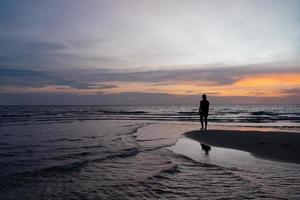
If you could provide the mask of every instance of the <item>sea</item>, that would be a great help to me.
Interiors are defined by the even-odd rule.
[[[184,137],[183,133],[200,128],[198,110],[198,105],[172,105],[102,106],[98,105],[88,106],[68,106],[0,106],[0,200],[70,199],[221,199],[300,199],[300,164],[273,161],[257,158],[247,152],[216,147],[212,147],[209,155],[202,151],[201,146],[198,142]],[[300,105],[213,105],[210,111],[208,128],[293,132],[300,132]]]

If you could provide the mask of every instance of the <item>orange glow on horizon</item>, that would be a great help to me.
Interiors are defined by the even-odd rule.
[[[29,87],[25,88],[9,87],[4,87],[0,88],[0,91],[4,93],[61,93],[83,95],[93,95],[101,93],[110,94],[124,93],[128,92],[145,93],[165,93],[175,95],[197,95],[205,93],[217,96],[264,96],[269,97],[290,95],[282,91],[286,90],[298,88],[300,87],[300,73],[285,73],[283,74],[263,74],[244,77],[230,84],[224,85],[219,85],[215,82],[203,81],[173,81],[153,83],[139,82],[107,82],[104,84],[113,85],[117,87],[108,88],[104,89],[93,87],[83,89],[73,88],[69,86],[56,85],[52,85],[36,88]],[[103,84],[102,82],[97,84]]]
[[[279,87],[286,86],[300,86],[300,74],[292,74],[286,73],[288,74],[275,74],[259,75],[255,76],[247,77],[236,82],[235,83],[234,85],[245,87],[274,87],[281,86]]]
[[[268,74],[245,77],[231,84],[227,85],[217,85],[213,82],[189,81],[173,82],[161,84],[150,84],[142,82],[115,82],[109,84],[115,84],[119,86],[111,89],[103,90],[108,93],[134,92],[157,93],[165,93],[179,95],[190,95],[194,94],[210,93],[217,96],[282,96],[287,94],[280,91],[282,89],[287,89],[298,88],[300,85],[300,74],[284,73],[286,74]]]

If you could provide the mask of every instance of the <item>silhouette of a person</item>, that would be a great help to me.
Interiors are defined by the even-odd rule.
[[[200,115],[201,129],[203,129],[203,118],[205,122],[205,131],[207,128],[207,119],[209,111],[209,101],[207,101],[207,97],[204,93],[202,96],[202,100],[200,102],[199,113]]]

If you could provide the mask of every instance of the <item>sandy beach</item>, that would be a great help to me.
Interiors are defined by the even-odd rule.
[[[219,147],[235,149],[239,150],[246,151],[257,157],[262,158],[278,161],[296,163],[300,164],[300,137],[299,133],[285,132],[273,132],[251,131],[229,130],[209,130],[205,131],[196,130],[183,134],[187,137],[197,141],[205,144]]]

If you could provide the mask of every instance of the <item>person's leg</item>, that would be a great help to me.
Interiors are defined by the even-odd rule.
[[[205,125],[205,131],[207,128],[207,117],[209,116],[205,115],[204,117]]]
[[[203,115],[200,115],[201,128],[202,130],[203,128]]]

